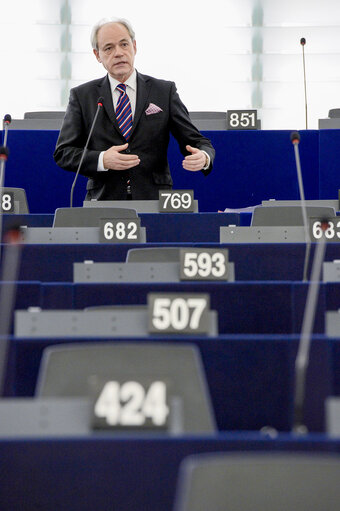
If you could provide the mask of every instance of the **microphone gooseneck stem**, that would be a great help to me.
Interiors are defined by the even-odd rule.
[[[298,179],[299,191],[301,201],[301,205],[303,221],[306,247],[304,263],[303,274],[303,281],[307,281],[308,263],[309,265],[310,248],[311,244],[310,237],[308,229],[308,222],[306,205],[304,191],[299,153],[298,141],[293,142],[295,156],[297,175]]]
[[[0,200],[2,200],[3,187],[4,183],[5,175],[5,167],[7,159],[7,157],[5,154],[1,154],[0,157]],[[0,203],[0,259],[1,261],[2,249],[2,244],[1,246],[2,240],[3,220],[3,215],[2,206]],[[4,147],[0,149],[4,149]]]
[[[307,96],[306,79],[305,60],[304,43],[302,46],[303,60],[303,64],[304,82],[304,87],[305,105],[305,125],[306,131],[308,128],[308,117],[307,100]]]
[[[0,156],[0,189],[2,190],[4,183],[5,168],[6,158],[5,158],[2,156]],[[1,210],[3,208],[0,208],[0,212]]]
[[[4,124],[4,137],[3,146],[6,147],[7,147],[8,130],[8,124],[6,121]]]
[[[294,406],[293,431],[297,433],[305,433],[306,429],[304,425],[304,413],[305,391],[306,379],[309,362],[309,357],[311,341],[311,336],[314,324],[315,314],[319,290],[321,270],[326,246],[325,236],[323,235],[317,244],[314,256],[313,265],[311,275],[311,280],[308,289],[301,333],[295,365],[295,381]]]
[[[74,180],[72,184],[70,195],[70,206],[72,209],[73,205],[73,194],[75,185],[82,165],[87,149],[94,128],[99,112],[99,111],[102,106],[102,104],[98,102],[97,110],[96,111],[92,124],[86,143],[82,153],[81,157],[76,173]]]
[[[5,377],[8,357],[9,341],[9,337],[13,312],[15,305],[16,290],[17,288],[16,283],[19,271],[21,256],[21,241],[19,232],[15,232],[9,236],[14,240],[9,239],[8,243],[4,249],[1,268],[1,280],[2,284],[0,287],[0,398],[4,393]]]

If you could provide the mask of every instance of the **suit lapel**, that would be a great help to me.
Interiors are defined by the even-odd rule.
[[[137,72],[137,90],[136,105],[134,119],[130,137],[132,136],[135,129],[139,121],[142,114],[145,110],[147,101],[150,93],[151,85],[147,77],[143,76]]]
[[[107,76],[103,78],[101,83],[98,87],[99,91],[99,95],[103,97],[103,105],[113,125],[120,134],[120,132],[114,110],[111,89],[109,80]]]
[[[137,72],[137,90],[136,105],[132,129],[130,137],[132,136],[133,132],[139,121],[142,114],[145,110],[147,101],[149,96],[151,85],[147,77],[142,75]],[[111,89],[109,80],[107,75],[98,86],[98,95],[103,97],[103,105],[113,125],[119,134],[121,134],[116,118],[114,110]]]

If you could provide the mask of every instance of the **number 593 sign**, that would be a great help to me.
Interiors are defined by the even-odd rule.
[[[192,248],[188,249],[180,249],[180,280],[228,280],[228,249]]]

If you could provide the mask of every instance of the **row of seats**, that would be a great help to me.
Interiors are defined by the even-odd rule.
[[[130,246],[28,245],[22,247],[23,269],[20,274],[29,277],[29,268],[36,267],[32,272],[38,277],[40,265],[48,265],[45,282],[17,281],[17,306],[39,306],[73,310],[96,306],[145,304],[149,291],[205,293],[210,295],[211,309],[218,312],[219,336],[155,335],[128,339],[114,336],[101,339],[24,335],[11,337],[6,387],[8,395],[27,396],[35,393],[36,398],[25,403],[17,398],[1,404],[8,428],[14,423],[12,438],[24,434],[24,416],[33,439],[30,453],[48,475],[51,472],[41,460],[47,448],[58,469],[58,483],[65,480],[62,471],[65,442],[62,434],[57,443],[50,438],[67,427],[68,435],[77,439],[71,445],[69,473],[73,475],[77,465],[75,458],[81,448],[91,474],[97,469],[100,481],[95,491],[101,495],[115,493],[114,505],[122,510],[147,509],[161,511],[175,507],[176,511],[223,510],[230,494],[230,506],[235,500],[242,510],[250,504],[240,497],[244,492],[239,482],[231,493],[229,478],[243,478],[251,486],[252,461],[264,474],[271,473],[273,491],[268,498],[268,506],[276,504],[275,480],[294,489],[290,465],[307,464],[303,474],[311,477],[290,492],[291,506],[296,506],[303,488],[310,498],[308,505],[320,506],[320,501],[313,497],[312,491],[327,492],[331,507],[338,498],[333,481],[328,475],[316,485],[314,472],[307,467],[320,463],[336,477],[339,460],[313,460],[285,458],[273,459],[271,464],[261,457],[243,460],[233,456],[234,465],[228,469],[230,457],[187,459],[179,475],[179,463],[189,454],[235,450],[276,448],[284,449],[284,442],[280,443],[280,435],[292,428],[294,364],[307,289],[301,275],[291,281],[237,282],[237,266],[247,267],[250,254],[264,259],[259,266],[277,266],[276,254],[293,266],[297,254],[302,267],[304,258],[304,246],[272,245],[270,258],[265,259],[267,246],[246,247],[247,255],[242,258],[243,247],[229,245],[229,253],[240,254],[235,269],[236,282],[123,283],[119,284],[73,283],[72,279],[73,259],[83,262],[94,254],[97,262],[118,260],[123,264]],[[169,400],[161,403],[162,424],[147,433],[141,429],[109,428],[103,425],[103,412],[95,415],[92,403],[90,420],[88,396],[96,403],[107,383],[111,383],[110,394],[130,389],[129,383],[141,383],[147,396],[154,383],[166,384]],[[340,388],[336,376],[340,361],[338,340],[314,337],[308,384],[308,424],[312,431],[323,431],[325,398]],[[337,304],[338,284],[323,284],[315,329],[323,333],[326,306]],[[0,441],[0,453],[19,462],[19,455],[11,443]],[[306,436],[303,445],[291,436],[286,444],[288,449],[315,449]],[[87,502],[74,490],[84,510],[93,504],[93,485],[89,484]],[[113,497],[108,497],[105,503],[100,495],[97,499],[102,510],[112,509]],[[248,500],[253,501],[264,492],[259,480]],[[335,439],[316,449],[339,450],[339,443]],[[150,487],[149,503],[140,494],[139,486]],[[123,467],[113,475],[103,472],[103,466],[122,467],[123,459]],[[248,467],[248,474],[238,465],[236,476],[228,474],[238,462]],[[249,437],[240,430],[261,430],[260,436]],[[128,485],[134,488],[129,499],[121,493]],[[136,470],[144,474],[138,485],[134,483]],[[221,248],[221,243],[205,243],[206,248]],[[133,246],[137,259],[144,244]],[[41,452],[37,453],[39,437],[45,439]],[[280,326],[276,333],[293,335],[273,336],[273,325]],[[11,283],[2,283],[1,289],[10,290]],[[55,499],[56,493],[47,482],[47,487]],[[227,430],[235,432],[233,437],[226,435]],[[54,270],[61,278],[53,279]],[[14,481],[9,473],[6,482]],[[328,247],[332,255],[337,248]],[[214,497],[210,491],[214,480]],[[178,260],[178,247],[173,256]],[[256,272],[256,258],[252,266]]]
[[[52,123],[55,123],[55,128],[60,127],[65,115],[65,111],[34,111],[30,112],[25,112],[23,121],[16,119],[12,121],[14,128],[22,129],[25,123],[31,128],[46,129],[51,129]],[[194,125],[201,130],[227,130],[227,116],[226,112],[212,111],[194,111],[189,113],[190,117]]]

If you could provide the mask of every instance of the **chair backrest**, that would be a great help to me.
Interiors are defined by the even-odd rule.
[[[160,262],[180,262],[180,248],[176,247],[153,247],[151,248],[132,249],[128,250],[126,258],[126,262],[147,262],[151,263]]]
[[[268,206],[256,206],[252,215],[251,226],[303,226],[303,221],[302,208],[299,206],[278,206],[272,207]],[[321,207],[306,206],[307,218],[326,218],[335,217],[336,215],[335,209],[331,207]]]
[[[192,111],[188,113],[190,114],[189,115],[192,120],[195,119],[226,119],[226,112],[214,111]]]
[[[333,511],[340,507],[340,456],[332,456],[300,454],[277,454],[267,453],[259,454],[243,453],[223,454],[213,454],[192,456],[183,461],[179,475],[179,479],[175,507],[175,511],[327,511]]]
[[[65,115],[65,111],[32,111],[30,112],[25,112],[24,115],[24,119],[63,119]]]
[[[184,432],[197,433],[212,433],[216,430],[205,376],[199,352],[194,345],[172,345],[164,343],[150,342],[127,343],[117,342],[95,343],[91,342],[60,346],[51,346],[44,351],[39,373],[36,394],[41,397],[79,397],[89,395],[89,379],[93,377],[122,381],[139,379],[160,380],[166,382],[169,388],[169,399],[170,417],[172,424],[172,430],[180,434]]]
[[[192,122],[199,130],[227,130],[227,117],[226,112],[206,111],[195,111],[193,112],[189,112],[189,115]]]
[[[96,207],[90,208],[75,207],[73,208],[58,208],[55,212],[53,227],[98,227],[101,218],[137,218],[137,214],[134,209],[120,208],[106,208],[102,207],[94,208]]]
[[[83,202],[83,207],[91,208],[92,207],[104,207],[121,208],[134,209],[138,213],[159,213],[159,200],[89,200],[91,201],[85,200]]]
[[[32,118],[28,117],[21,119],[12,119],[12,121],[8,128],[11,130],[51,130],[60,131],[63,122],[63,118],[52,118],[48,117],[44,118]]]
[[[17,214],[27,214],[29,213],[29,209],[25,189],[21,188],[8,187],[4,187],[1,189],[0,187],[0,195],[7,193],[13,193],[13,196],[15,205],[15,209],[14,213]]]
[[[328,113],[329,118],[340,118],[340,108],[336,108],[334,109],[330,109],[329,111],[329,115]]]

